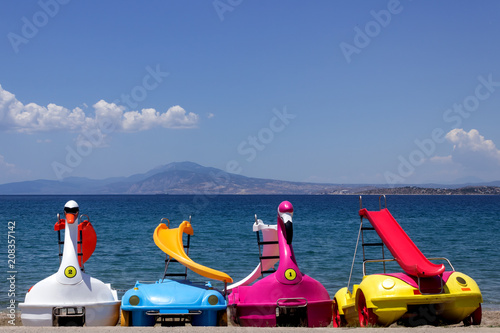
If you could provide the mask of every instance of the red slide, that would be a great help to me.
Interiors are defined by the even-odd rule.
[[[401,227],[391,214],[387,208],[377,211],[370,211],[363,209],[359,210],[359,215],[368,219],[385,245],[389,250],[395,259],[404,271],[411,276],[424,277],[430,277],[440,275],[444,272],[445,268],[443,264],[438,265],[430,262],[423,254],[413,242]]]

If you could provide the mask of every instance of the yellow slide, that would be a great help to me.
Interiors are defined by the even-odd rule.
[[[191,225],[188,221],[183,221],[178,228],[171,229],[163,223],[160,223],[154,232],[154,241],[157,246],[168,255],[176,260],[186,267],[198,274],[204,277],[229,283],[233,282],[232,278],[225,273],[207,267],[199,264],[190,259],[185,252],[182,239],[184,233],[191,235],[193,235],[193,229]]]

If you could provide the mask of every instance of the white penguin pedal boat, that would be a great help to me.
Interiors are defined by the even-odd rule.
[[[111,289],[110,284],[106,284],[82,272],[81,266],[85,260],[85,256],[79,261],[77,249],[78,241],[78,226],[80,222],[79,207],[75,201],[71,200],[66,203],[64,210],[66,220],[60,220],[61,226],[65,228],[64,246],[62,258],[58,271],[54,274],[37,283],[27,292],[24,303],[19,304],[23,326],[113,326],[117,324],[119,317],[120,302],[118,299],[116,290]],[[83,245],[81,249],[83,253]]]

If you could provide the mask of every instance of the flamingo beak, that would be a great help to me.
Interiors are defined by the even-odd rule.
[[[287,239],[287,243],[289,246],[292,242],[293,236],[293,225],[291,221],[287,222],[286,221],[285,226]]]
[[[280,215],[283,222],[284,222],[286,235],[287,240],[287,244],[290,245],[292,243],[293,237],[293,229],[292,214],[288,213],[281,213]]]

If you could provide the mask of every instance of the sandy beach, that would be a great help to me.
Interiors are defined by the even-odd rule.
[[[112,327],[51,327],[43,328],[43,332],[73,333],[84,332],[109,332],[113,333],[126,332],[153,332],[167,329],[171,332],[191,332],[207,332],[211,333],[238,332],[259,332],[263,333],[270,332],[276,333],[293,331],[306,333],[307,332],[321,332],[333,330],[332,326],[324,328],[291,328],[287,327],[275,328],[260,328],[238,327],[231,326],[227,327],[193,327],[189,326],[183,327],[127,327],[116,326]],[[477,333],[484,332],[500,332],[500,311],[483,311],[482,323],[478,326],[463,327],[463,324],[436,327],[432,326],[422,326],[411,328],[404,327],[394,324],[387,328],[381,328],[377,327],[371,328],[343,328],[340,330],[357,331],[369,330],[369,332],[380,332],[393,331],[418,333],[433,332],[437,333],[458,332],[469,332],[472,330]],[[9,319],[6,313],[0,313],[0,331],[5,332],[14,332],[18,333],[23,332],[31,333],[40,331],[40,327],[23,327],[18,316],[16,320],[16,326],[9,324]]]

